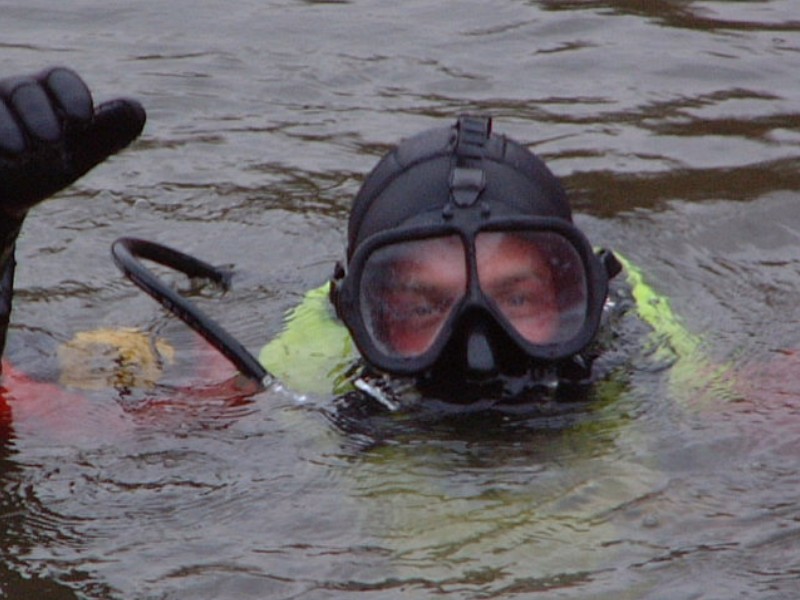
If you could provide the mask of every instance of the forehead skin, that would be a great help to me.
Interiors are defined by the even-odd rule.
[[[520,235],[503,232],[485,232],[478,235],[476,242],[476,250],[479,275],[482,287],[491,287],[491,283],[512,276],[515,271],[527,275],[533,274],[545,281],[549,280],[552,287],[552,273],[544,254],[536,243]]]
[[[432,279],[444,282],[464,278],[467,265],[461,240],[456,236],[441,237],[407,242],[399,247],[391,260],[392,275],[406,279]],[[477,237],[476,248],[478,267],[481,284],[485,286],[505,273],[509,274],[517,269],[524,270],[525,274],[532,273],[543,279],[550,279],[552,275],[545,255],[536,243],[522,236],[504,232],[484,232]]]
[[[460,290],[466,289],[466,263],[462,241],[456,236],[441,237],[414,241],[403,245],[403,249],[391,263],[392,277],[396,279],[395,283],[415,284],[425,284]]]

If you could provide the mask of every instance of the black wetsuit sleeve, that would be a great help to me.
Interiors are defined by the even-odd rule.
[[[0,357],[4,351],[10,318],[12,303],[15,262],[14,252],[16,239],[19,233],[21,225],[21,220],[14,219],[0,213]]]

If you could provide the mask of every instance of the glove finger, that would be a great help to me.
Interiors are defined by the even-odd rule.
[[[50,99],[45,91],[37,81],[29,78],[5,79],[0,86],[11,110],[17,117],[18,121],[29,135],[35,139],[50,143],[58,141],[61,135],[61,125]]]
[[[25,138],[16,119],[11,111],[1,97],[0,100],[0,153],[12,155],[16,155],[21,153],[25,150],[26,146]]]
[[[109,156],[123,149],[140,135],[146,120],[145,110],[138,101],[130,99],[117,99],[102,104],[94,111],[94,118],[87,128],[82,128],[74,134],[78,139],[71,140],[70,145],[74,152],[73,157],[76,178],[104,160]]]
[[[83,122],[87,122],[93,117],[93,104],[91,92],[82,79],[72,70],[62,67],[57,67],[41,73],[39,79],[63,113],[65,118]]]
[[[0,95],[6,101],[0,100],[0,151],[11,155],[24,153],[28,148],[27,138],[51,143],[58,141],[62,131],[62,118],[75,122],[89,122],[93,113],[92,98],[88,88],[78,75],[66,68],[58,67],[45,71],[36,77],[16,77],[0,80]]]

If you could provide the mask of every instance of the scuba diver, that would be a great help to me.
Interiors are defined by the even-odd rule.
[[[595,250],[575,224],[562,184],[539,158],[515,141],[493,132],[490,117],[463,115],[454,125],[434,129],[407,139],[382,158],[366,178],[353,203],[348,225],[346,263],[337,265],[331,282],[310,293],[283,335],[266,345],[257,361],[219,326],[166,286],[139,262],[143,258],[224,283],[225,274],[198,260],[153,242],[124,238],[114,244],[113,257],[125,274],[209,341],[244,375],[259,382],[269,375],[296,384],[285,361],[306,362],[291,342],[313,313],[312,338],[324,330],[335,346],[329,358],[339,364],[320,367],[320,377],[338,373],[341,392],[356,388],[394,407],[381,390],[381,382],[394,378],[408,381],[426,395],[461,404],[487,397],[515,400],[536,389],[592,383],[592,364],[601,352],[598,333],[608,314],[609,282],[622,268],[612,252]],[[0,352],[5,344],[12,302],[15,242],[28,211],[131,143],[142,132],[146,113],[137,101],[122,98],[94,106],[90,91],[78,75],[65,68],[52,68],[35,76],[0,79]],[[317,347],[304,356],[326,354]]]
[[[590,378],[596,340],[608,295],[610,279],[622,269],[614,255],[606,251],[595,252],[584,234],[574,224],[564,188],[543,162],[515,141],[491,131],[491,118],[467,115],[459,117],[455,125],[424,132],[403,142],[382,159],[365,180],[354,201],[348,224],[347,267],[338,266],[331,285],[331,300],[368,366],[381,372],[411,377],[425,393],[466,403],[487,395],[517,395],[529,384],[537,385],[545,381],[584,382]]]

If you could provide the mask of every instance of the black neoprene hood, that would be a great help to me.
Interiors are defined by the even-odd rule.
[[[430,130],[405,140],[385,156],[366,178],[353,203],[348,226],[347,268],[337,267],[331,286],[331,300],[366,361],[380,370],[400,375],[449,370],[445,366],[458,364],[457,372],[487,374],[519,372],[534,362],[561,361],[582,351],[596,334],[607,292],[608,275],[585,236],[574,226],[567,196],[560,182],[539,158],[515,141],[491,132],[491,118],[461,115],[454,126]],[[529,338],[507,314],[482,287],[475,244],[479,236],[491,231],[524,234],[547,260],[553,279],[558,278],[553,336],[540,340]],[[449,237],[462,242],[466,283],[463,295],[456,295],[438,329],[420,348],[409,351],[397,347],[387,329],[406,319],[397,331],[416,331],[412,315],[435,315],[439,307],[423,292],[416,304],[394,305],[381,290],[392,290],[378,277],[392,268],[381,261],[395,250],[424,239]],[[540,299],[525,297],[528,307]]]
[[[456,126],[428,130],[405,140],[383,158],[366,178],[353,203],[348,226],[348,261],[361,241],[379,232],[394,229],[409,219],[428,212],[441,213],[441,209],[451,200],[452,183],[451,179],[458,133]],[[572,223],[572,216],[565,192],[560,182],[541,160],[524,147],[502,135],[491,133],[483,145],[480,165],[485,175],[485,183],[479,199],[490,207],[493,216],[508,215],[554,217]]]

